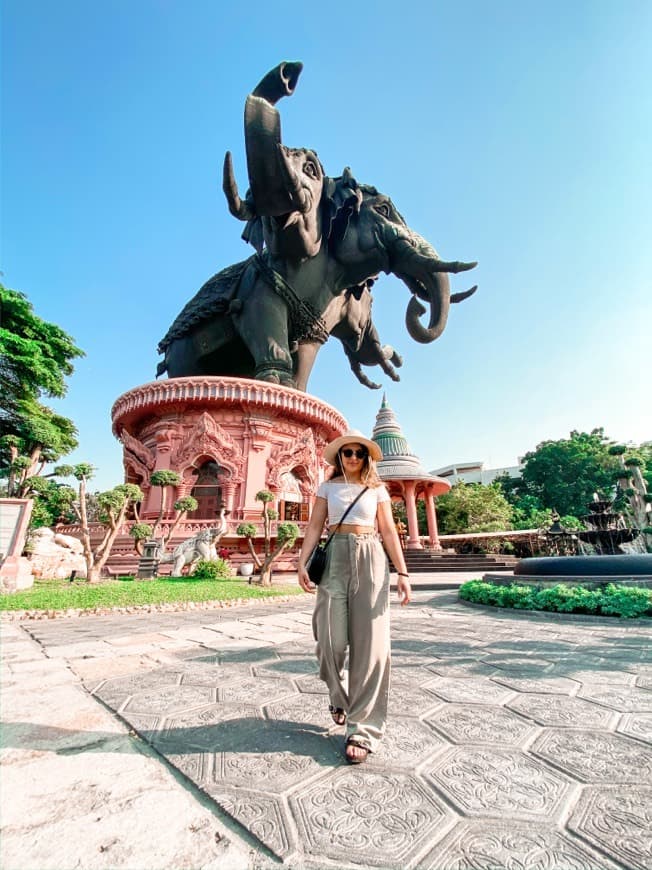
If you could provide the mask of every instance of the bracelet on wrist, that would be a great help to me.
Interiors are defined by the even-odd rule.
[[[409,577],[409,573],[397,572],[397,575],[400,576],[405,577]]]

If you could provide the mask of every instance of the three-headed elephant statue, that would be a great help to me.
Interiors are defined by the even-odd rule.
[[[446,326],[450,305],[468,297],[477,288],[451,295],[449,275],[475,267],[475,263],[443,261],[432,246],[408,226],[389,198],[355,179],[348,168],[337,178],[327,177],[316,153],[310,149],[285,147],[281,141],[280,117],[274,104],[282,97],[293,94],[302,67],[301,63],[283,63],[266,75],[245,102],[245,133],[249,186],[245,199],[240,199],[229,152],[225,157],[223,185],[231,214],[246,222],[243,238],[254,246],[256,254],[215,274],[182,310],[158,346],[165,359],[159,365],[157,375],[167,372],[169,376],[224,375],[256,378],[305,390],[317,352],[331,334],[341,339],[356,376],[368,386],[376,386],[361,373],[360,365],[380,365],[391,378],[399,379],[392,364],[402,364],[392,347],[383,346],[371,319],[370,284],[382,272],[398,275],[412,294],[406,313],[407,332],[416,342],[430,343],[440,336]],[[426,324],[419,319],[428,312]]]

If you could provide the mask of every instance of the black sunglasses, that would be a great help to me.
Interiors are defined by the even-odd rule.
[[[357,449],[355,450],[351,448],[343,448],[340,453],[346,458],[351,458],[354,454],[357,459],[365,459],[368,455],[368,451],[363,448]]]

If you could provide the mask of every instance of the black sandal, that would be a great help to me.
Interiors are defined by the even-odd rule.
[[[332,717],[334,723],[339,726],[342,726],[346,724],[346,713],[343,708],[336,707],[329,704],[329,711]]]
[[[353,747],[364,751],[364,754],[360,756],[351,755],[347,752],[345,752],[345,756],[348,763],[353,764],[359,764],[366,761],[370,751],[368,746],[358,740],[354,737],[349,737],[346,741],[346,749]]]

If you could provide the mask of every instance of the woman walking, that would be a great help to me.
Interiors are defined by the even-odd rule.
[[[377,748],[385,728],[390,677],[389,590],[389,567],[383,544],[398,572],[398,594],[402,605],[408,604],[411,597],[409,577],[391,511],[389,495],[376,470],[375,463],[383,457],[377,444],[353,429],[328,444],[324,452],[324,459],[334,467],[331,477],[320,485],[299,558],[298,571],[300,584],[306,593],[318,593],[313,618],[313,626],[321,677],[328,685],[330,697],[329,709],[335,724],[346,725],[346,759],[351,763],[361,763]],[[335,533],[327,550],[326,568],[318,590],[310,581],[306,566],[309,557],[318,542],[327,517],[330,531]],[[347,649],[349,653],[348,686],[345,680],[344,666]],[[342,522],[343,515],[357,497],[356,502]],[[382,537],[383,545],[378,540],[376,528]]]

